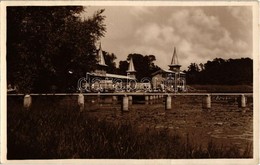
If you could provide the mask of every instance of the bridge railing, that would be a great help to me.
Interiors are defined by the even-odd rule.
[[[235,97],[235,101],[237,102],[238,107],[243,108],[247,107],[247,98],[249,97],[253,97],[253,93],[127,93],[124,92],[120,93],[43,93],[39,94],[35,93],[29,94],[7,94],[7,98],[18,96],[23,97],[23,107],[28,110],[31,108],[33,98],[40,96],[72,96],[77,99],[76,103],[79,108],[80,111],[83,111],[86,107],[86,103],[85,105],[86,98],[95,96],[98,98],[102,96],[105,97],[111,97],[112,102],[113,101],[117,101],[120,96],[121,104],[122,104],[121,108],[122,112],[129,111],[129,107],[133,102],[133,98],[134,96],[143,97],[146,104],[147,102],[147,105],[149,101],[156,100],[160,100],[158,99],[164,100],[165,106],[165,110],[171,110],[172,108],[172,103],[176,100],[172,99],[175,98],[179,96],[191,96],[198,97],[201,101],[202,105],[202,109],[211,109],[212,105],[212,100],[216,101],[217,100],[229,100],[231,96]]]

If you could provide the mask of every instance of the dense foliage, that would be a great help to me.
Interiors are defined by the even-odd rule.
[[[7,79],[9,83],[18,85],[20,92],[30,92],[34,91],[41,92],[48,91],[51,86],[57,86],[62,90],[64,90],[79,78],[85,75],[86,71],[90,71],[94,69],[95,65],[91,65],[97,60],[94,58],[95,52],[95,42],[105,35],[105,26],[103,22],[105,17],[102,14],[103,10],[98,11],[90,18],[83,20],[79,17],[79,14],[84,11],[84,8],[79,6],[64,6],[48,7],[29,6],[27,7],[7,7]]]
[[[135,54],[129,54],[126,61],[121,61],[120,60],[119,67],[119,73],[122,74],[126,75],[126,71],[128,70],[128,66],[129,64],[127,61],[129,61],[131,57],[133,60],[134,65],[136,72],[136,76],[137,80],[141,81],[144,78],[152,78],[152,73],[160,69],[156,64],[155,66],[154,62],[156,61],[156,59],[154,55],[145,55],[139,54],[133,53]]]
[[[253,60],[249,58],[234,59],[230,59],[226,60],[219,58],[217,58],[212,61],[207,61],[207,63],[203,64],[201,64],[191,63],[186,72],[187,82],[189,84],[204,84],[225,85],[252,85],[253,81]]]
[[[108,74],[109,73],[115,73],[113,74],[117,73],[117,69],[115,61],[117,58],[115,54],[113,53],[109,53],[105,51],[103,51],[104,59],[107,66],[106,70]]]

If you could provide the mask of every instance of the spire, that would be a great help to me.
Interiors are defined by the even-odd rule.
[[[134,66],[133,61],[131,56],[130,61],[127,72],[136,72]]]
[[[131,56],[130,60],[127,72],[127,76],[129,76],[131,78],[136,79],[135,73],[136,73],[133,62],[132,58]]]
[[[171,62],[171,65],[178,65],[179,64],[177,55],[176,51],[176,47],[174,47],[174,51]]]
[[[174,50],[171,62],[171,64],[167,66],[171,67],[170,68],[170,70],[175,71],[179,71],[181,66],[182,65],[179,65],[177,54],[176,49],[174,46]]]
[[[103,66],[107,66],[105,63],[105,62],[102,49],[101,45],[101,41],[100,43],[97,55],[98,64]]]

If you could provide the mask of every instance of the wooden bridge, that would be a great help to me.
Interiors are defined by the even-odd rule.
[[[10,97],[13,96],[23,96],[24,98],[24,104],[23,104],[25,109],[30,109],[30,108],[32,104],[32,97],[39,96],[77,96],[78,98],[78,104],[80,111],[84,110],[85,101],[85,97],[92,96],[105,96],[112,97],[113,102],[114,101],[118,99],[118,95],[122,97],[121,108],[123,112],[125,112],[129,111],[129,104],[132,104],[133,98],[133,96],[143,96],[145,101],[147,102],[153,100],[161,99],[165,99],[165,109],[168,110],[172,109],[172,97],[175,96],[200,96],[203,98],[202,101],[202,107],[205,109],[210,109],[211,107],[211,97],[214,96],[236,96],[240,98],[238,102],[238,106],[242,108],[245,108],[247,103],[246,98],[246,97],[253,96],[253,93],[139,93],[135,92],[131,93],[121,92],[123,93],[45,93],[37,94],[31,93],[33,94],[8,94],[6,95]]]

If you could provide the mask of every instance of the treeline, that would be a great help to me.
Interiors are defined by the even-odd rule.
[[[144,55],[136,53],[130,54],[127,56],[126,60],[119,61],[119,65],[117,68],[115,60],[117,59],[116,55],[113,53],[109,53],[105,51],[103,51],[103,53],[106,65],[107,65],[106,69],[107,73],[110,73],[122,75],[127,75],[127,71],[129,66],[129,62],[131,58],[132,58],[136,72],[135,72],[137,80],[139,81],[143,79],[144,78],[152,78],[152,73],[153,73],[160,69],[161,68],[153,63],[157,60],[156,59],[155,55]]]
[[[253,60],[249,58],[233,59],[229,59],[227,60],[219,58],[217,58],[212,61],[208,61],[204,64],[201,64],[191,63],[186,72],[187,84],[204,84],[225,85],[252,85],[253,81]]]
[[[153,63],[157,60],[156,59],[155,55],[144,55],[136,53],[132,54],[129,54],[127,58],[127,60],[119,62],[119,74],[124,74],[125,76],[127,69],[128,71],[128,62],[132,57],[134,65],[136,72],[136,77],[138,81],[140,81],[144,78],[152,78],[152,73],[153,73],[161,68],[156,65]]]

